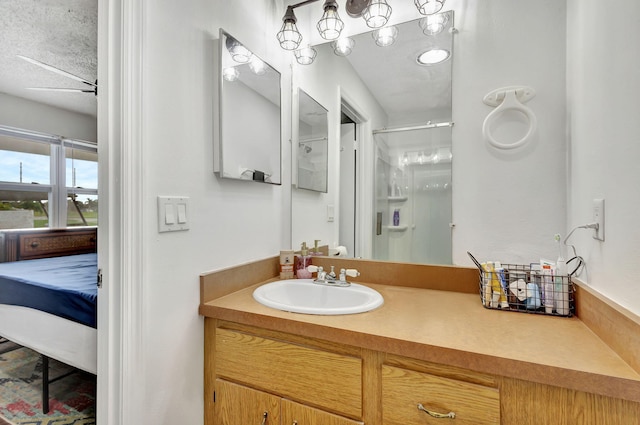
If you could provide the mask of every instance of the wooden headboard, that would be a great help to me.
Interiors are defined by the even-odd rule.
[[[3,240],[4,256],[0,261],[6,262],[71,255],[97,252],[97,227],[74,227],[72,228],[57,229],[43,228],[38,229],[6,230],[0,231]]]

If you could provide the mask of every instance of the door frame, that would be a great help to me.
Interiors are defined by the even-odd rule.
[[[143,176],[143,125],[142,102],[143,98],[144,22],[146,1],[104,0],[98,4],[98,80],[100,84],[98,102],[99,188],[98,264],[102,274],[102,284],[98,298],[98,337],[97,422],[106,425],[144,424],[142,408],[145,398],[144,337],[143,326],[144,310],[143,297],[144,281],[143,250],[144,185]]]
[[[373,175],[372,138],[370,118],[347,91],[341,85],[340,90],[340,109],[356,123],[356,160],[357,164],[356,171],[356,189],[355,214],[359,219],[355,224],[355,251],[360,258],[371,258],[372,252],[373,230],[373,218],[374,186],[372,182]]]

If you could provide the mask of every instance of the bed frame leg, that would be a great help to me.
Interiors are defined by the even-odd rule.
[[[46,414],[49,412],[49,359],[46,355],[41,355],[42,359],[42,366],[43,370],[42,375],[42,405],[43,413]]]

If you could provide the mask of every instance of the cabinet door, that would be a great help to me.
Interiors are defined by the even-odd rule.
[[[216,425],[280,425],[280,398],[270,394],[232,383],[220,379],[216,379],[215,386],[215,411],[214,416]]]
[[[467,382],[435,376],[430,374],[384,365],[382,369],[382,391],[383,425],[390,425],[455,423],[457,425],[500,424],[500,404],[499,393],[497,389]],[[438,417],[451,414],[456,418]]]
[[[351,417],[362,418],[362,358],[337,353],[233,330],[218,328],[216,332],[215,351],[215,372],[218,377],[275,393],[283,397],[304,402]]]
[[[363,422],[359,422],[303,405],[286,399],[282,399],[282,425],[363,425]]]

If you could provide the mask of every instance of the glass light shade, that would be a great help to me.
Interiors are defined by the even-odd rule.
[[[324,6],[324,14],[317,24],[317,28],[322,38],[328,40],[334,40],[339,37],[344,25],[338,14],[337,8],[338,8],[336,1],[332,0],[326,0]]]
[[[265,74],[266,70],[266,65],[262,60],[255,56],[254,56],[249,64],[249,66],[252,72],[257,75],[261,75]]]
[[[223,70],[223,78],[227,81],[232,82],[237,80],[239,76],[239,71],[234,67],[228,67]]]
[[[318,52],[312,46],[308,46],[294,51],[294,54],[298,63],[302,65],[308,65],[313,63]]]
[[[392,8],[387,4],[386,0],[372,0],[368,7],[363,11],[363,17],[367,25],[371,28],[379,28],[385,26],[391,16]]]
[[[420,13],[424,15],[429,15],[437,13],[441,10],[444,4],[445,0],[414,0],[414,3]]]
[[[447,50],[438,48],[434,48],[426,51],[420,54],[417,58],[418,64],[428,66],[437,64],[442,62],[448,59],[451,53]]]
[[[332,47],[336,55],[341,56],[348,56],[352,51],[354,44],[355,46],[355,41],[350,38],[342,38],[332,42]]]
[[[387,27],[381,28],[373,32],[372,36],[378,46],[385,47],[392,45],[395,41],[398,34],[398,29],[394,26]]]
[[[296,24],[290,21],[285,21],[280,31],[278,32],[277,37],[281,47],[286,50],[293,50],[297,49],[302,39],[302,36],[298,30]]]
[[[283,24],[280,31],[277,34],[277,38],[282,48],[286,50],[294,50],[298,48],[302,38],[302,36],[296,25],[297,20],[293,12],[293,8],[289,6],[283,18]]]
[[[235,39],[231,37],[227,37],[226,42],[226,47],[232,58],[235,62],[240,63],[246,63],[250,61],[253,55],[251,51],[250,51]]]
[[[445,27],[448,22],[448,15],[443,13],[444,14],[436,14],[427,16],[423,18],[419,21],[419,25],[423,31],[424,34],[430,36],[436,35],[443,31]]]

